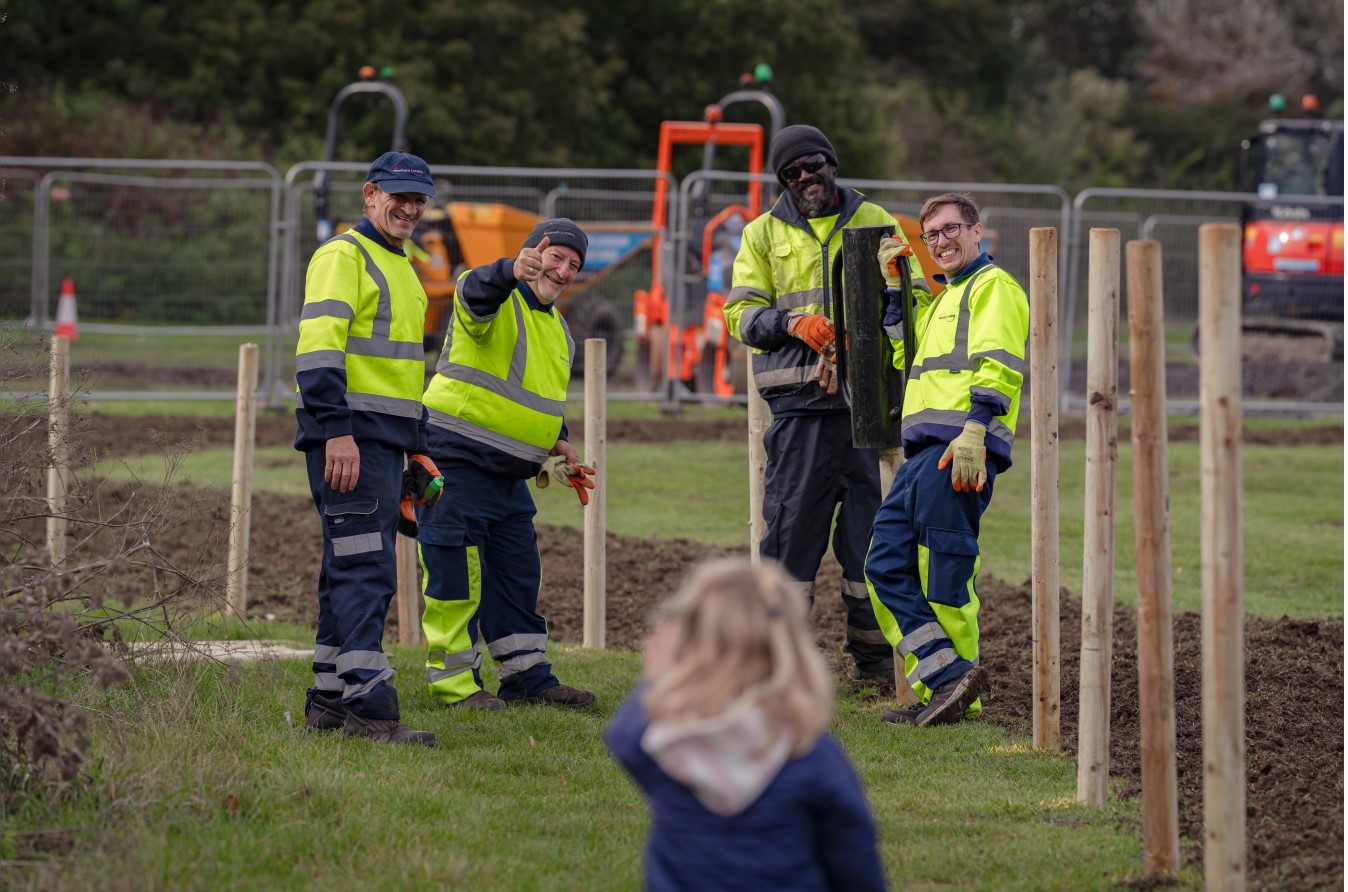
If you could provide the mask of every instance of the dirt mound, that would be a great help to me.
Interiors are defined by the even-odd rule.
[[[1343,887],[1343,779],[1344,623],[1283,620],[1246,620],[1247,823],[1250,888],[1278,891]],[[267,614],[315,626],[319,529],[316,514],[307,498],[254,499],[249,615]],[[729,552],[684,541],[646,540],[609,535],[606,639],[610,647],[637,649],[650,611],[699,559]],[[993,676],[994,692],[985,699],[987,720],[1024,732],[1031,728],[1031,589],[985,577],[978,585],[982,601],[982,660]],[[1183,613],[1175,618],[1175,699],[1180,817],[1184,859],[1202,867],[1202,769],[1200,616]],[[1111,774],[1126,781],[1125,795],[1140,795],[1139,715],[1137,710],[1136,623],[1132,609],[1118,608],[1115,616],[1111,711]],[[192,445],[229,446],[233,441],[233,419],[97,416],[87,422],[101,456]],[[582,637],[582,566],[576,559],[580,533],[546,526],[540,530],[545,588],[540,607],[557,639],[577,641]],[[183,524],[157,544],[168,559],[184,567],[199,567],[205,559],[223,564],[228,492],[185,493],[207,507],[201,523]],[[747,429],[741,420],[695,421],[679,418],[609,424],[610,440],[742,439]],[[1062,599],[1062,738],[1065,749],[1076,748],[1081,602],[1067,593]],[[842,674],[849,669],[842,651],[845,616],[838,596],[840,570],[830,556],[821,569],[813,618],[819,643]],[[258,445],[290,445],[295,431],[291,414],[267,414],[258,417]],[[1071,420],[1063,425],[1062,437],[1080,436],[1085,425]],[[888,695],[869,687],[861,692],[875,700],[877,717]],[[1246,442],[1264,442],[1273,432],[1246,430]],[[1319,442],[1342,443],[1342,429],[1330,429]],[[130,497],[130,487],[108,487],[120,501]],[[1171,428],[1174,440],[1197,432],[1192,428]],[[390,617],[389,635],[396,641],[396,618]]]

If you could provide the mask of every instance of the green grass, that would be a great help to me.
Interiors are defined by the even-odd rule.
[[[557,670],[566,680],[596,689],[602,708],[588,713],[522,706],[495,715],[452,711],[435,705],[425,690],[418,652],[394,648],[405,721],[438,734],[439,749],[402,748],[299,731],[307,666],[297,660],[229,668],[216,664],[140,664],[131,683],[103,692],[85,687],[73,693],[92,712],[89,787],[58,804],[33,796],[0,822],[0,835],[24,867],[0,863],[0,887],[66,889],[216,889],[459,888],[553,890],[628,890],[641,887],[641,849],[649,821],[649,808],[601,744],[601,728],[640,675],[637,654],[553,646]],[[894,888],[997,890],[1103,890],[1141,874],[1139,815],[1135,798],[1097,810],[1073,804],[1075,773],[1070,757],[1033,752],[1025,740],[983,723],[925,731],[889,728],[875,721],[876,707],[844,696],[833,728],[863,780],[878,826],[882,857]],[[70,848],[61,858],[33,850],[50,839],[64,839]],[[939,857],[917,840],[940,839]]]
[[[1244,445],[1245,610],[1260,616],[1343,617],[1343,449],[1340,445],[1285,447]],[[616,444],[608,446],[606,519],[611,532],[645,538],[681,538],[728,547],[748,547],[748,476],[745,445],[734,441]],[[983,571],[1016,584],[1030,577],[1031,565],[1029,443],[1017,443],[1016,465],[996,481],[995,495],[982,525]],[[1173,601],[1176,612],[1201,609],[1199,445],[1195,442],[1171,442],[1168,447]],[[1060,584],[1080,594],[1084,519],[1084,441],[1060,442]],[[1122,439],[1118,448],[1114,593],[1119,603],[1134,603],[1136,586],[1133,526],[1131,443]],[[255,459],[254,494],[309,495],[302,463],[292,449],[259,449]],[[206,486],[228,487],[232,470],[231,449],[193,451],[184,460],[179,477]],[[535,491],[540,523],[583,529],[583,512],[570,490]],[[112,461],[97,470],[115,478],[163,479],[161,460],[151,457],[129,467]]]

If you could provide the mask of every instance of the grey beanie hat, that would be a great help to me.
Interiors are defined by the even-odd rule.
[[[808,125],[792,125],[784,128],[774,136],[769,151],[769,164],[771,169],[777,176],[778,181],[784,188],[788,185],[781,179],[780,172],[794,160],[804,155],[815,153],[823,153],[834,166],[838,165],[837,155],[830,141],[818,128]]]
[[[554,218],[540,222],[534,227],[524,241],[523,247],[535,247],[547,236],[550,245],[559,245],[571,248],[578,253],[582,268],[584,264],[588,243],[588,238],[582,229],[569,218]]]

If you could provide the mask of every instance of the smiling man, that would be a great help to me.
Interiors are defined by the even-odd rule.
[[[539,475],[546,462],[549,476],[575,489],[583,505],[595,483],[568,440],[563,416],[574,344],[555,303],[585,264],[588,236],[570,219],[558,218],[540,222],[526,238],[518,255],[467,271],[458,279],[449,330],[432,379],[425,390],[430,454],[445,476],[444,496],[433,506],[418,510],[418,540],[425,573],[423,627],[428,644],[427,670],[431,695],[444,704],[470,709],[501,710],[511,703],[538,702],[584,708],[596,700],[592,692],[559,683],[546,656],[547,624],[536,611],[542,574],[533,519],[537,511],[526,482]],[[499,665],[499,697],[482,689],[478,636]]]
[[[313,665],[314,683],[305,700],[306,729],[313,731],[334,731],[391,742],[435,745],[435,735],[402,725],[393,670],[381,646],[387,610],[397,587],[395,543],[405,457],[426,453],[421,394],[425,356],[421,344],[427,297],[402,248],[436,192],[426,161],[404,152],[388,152],[373,161],[363,187],[364,215],[356,227],[321,244],[308,265],[296,356],[298,434],[294,446],[305,453],[311,493],[322,522],[323,552],[318,586],[319,616]]]
[[[915,322],[916,347],[903,400],[902,441],[906,458],[876,517],[865,568],[869,592],[883,631],[903,658],[909,683],[922,702],[918,707],[884,713],[883,720],[891,724],[944,725],[981,713],[980,696],[989,689],[989,675],[978,663],[978,598],[974,583],[980,564],[978,532],[998,474],[1009,468],[1024,372],[1028,329],[1028,302],[1022,287],[981,249],[982,228],[976,203],[964,193],[947,193],[927,199],[919,213],[923,241],[943,274],[933,277],[946,287],[937,298],[917,294]],[[887,325],[899,317],[901,247],[887,239],[880,246],[879,261],[889,287],[891,305]],[[904,367],[902,338],[894,338],[895,366]]]
[[[759,554],[779,561],[798,582],[803,595],[812,603],[819,564],[830,543],[842,570],[841,595],[847,610],[846,648],[856,663],[855,678],[883,683],[893,678],[893,652],[878,625],[865,585],[864,562],[870,527],[881,498],[877,450],[853,448],[849,403],[845,394],[821,385],[818,369],[833,358],[835,334],[829,312],[841,295],[833,295],[833,270],[840,261],[843,229],[852,226],[895,226],[895,217],[854,190],[837,185],[838,157],[829,139],[813,125],[793,125],[782,129],[771,141],[769,164],[786,191],[770,210],[745,227],[724,312],[729,333],[753,349],[754,384],[771,409],[773,421],[763,440],[767,456],[763,513],[766,528]],[[919,278],[913,284],[925,293],[926,283]]]

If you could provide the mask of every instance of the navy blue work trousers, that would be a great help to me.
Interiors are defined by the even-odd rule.
[[[398,695],[393,684],[395,673],[382,647],[385,618],[398,584],[395,544],[405,454],[402,450],[376,442],[361,442],[359,482],[351,492],[339,493],[324,482],[326,446],[306,450],[306,464],[313,500],[322,521],[323,551],[318,586],[319,615],[313,664],[314,692],[330,697],[340,693],[344,706],[351,712],[370,719],[399,719]]]

